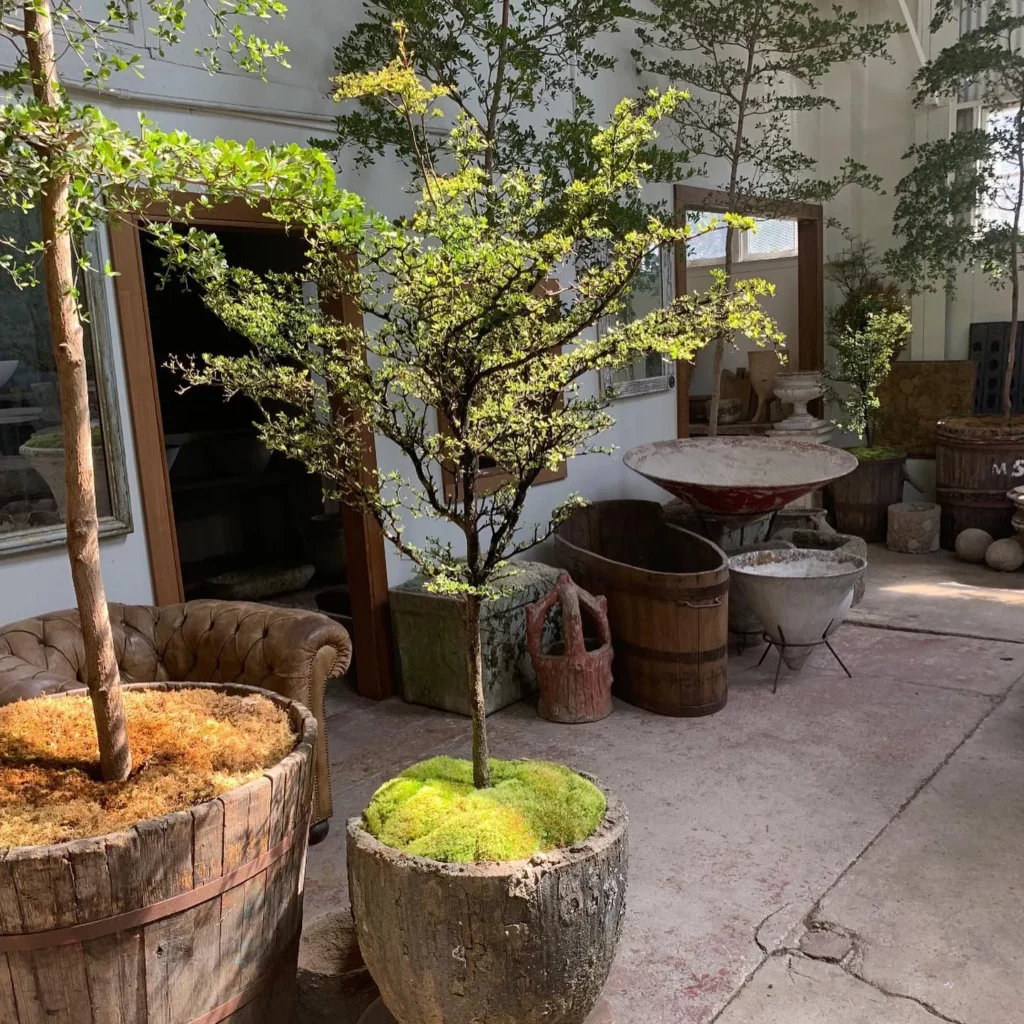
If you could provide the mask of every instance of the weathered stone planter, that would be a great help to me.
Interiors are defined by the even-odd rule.
[[[399,1024],[582,1024],[596,1004],[613,960],[624,913],[628,860],[627,817],[622,803],[609,794],[605,820],[592,837],[571,849],[537,855],[528,861],[479,864],[446,864],[401,853],[378,842],[355,817],[348,822],[348,863],[350,894],[361,952],[385,1003]]]
[[[121,1024],[242,1024],[277,1024],[291,1019],[302,912],[302,886],[312,794],[316,721],[307,709],[268,691],[218,684],[217,691],[242,695],[259,693],[287,710],[300,736],[294,751],[258,779],[191,809],[139,823],[125,832],[48,846],[10,848],[0,860],[0,1020],[7,1024],[110,1022]],[[160,683],[136,688],[186,689],[186,684]]]
[[[19,448],[19,453],[44,481],[49,489],[57,505],[58,511],[62,520],[66,519],[67,507],[67,497],[65,479],[65,461],[63,448],[40,448],[31,446],[26,443]],[[97,510],[100,517],[111,515],[111,503],[104,448],[94,445],[92,450],[94,466]]]
[[[468,678],[465,656],[467,642],[461,599],[427,592],[423,579],[418,577],[390,590],[391,617],[403,699],[458,714],[469,716]],[[481,612],[481,634],[485,703],[488,715],[537,691],[537,679],[528,655],[526,639],[526,605],[540,599],[553,588],[559,575],[558,570],[539,562],[515,562],[516,574],[507,581],[510,592],[494,600],[485,600]]]

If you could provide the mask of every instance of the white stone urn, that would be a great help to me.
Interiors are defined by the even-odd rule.
[[[67,497],[65,477],[64,447],[52,448],[34,447],[26,443],[19,447],[19,453],[38,474],[48,486],[56,503],[61,519],[66,521],[67,511]],[[104,449],[101,445],[94,445],[92,450],[94,468],[97,512],[100,517],[109,516],[112,511]]]
[[[1014,531],[1024,540],[1024,486],[1018,486],[1007,492],[1007,496],[1014,504],[1014,510],[1011,522]]]
[[[786,371],[776,374],[773,384],[774,395],[781,401],[794,407],[792,414],[773,426],[772,435],[794,439],[809,440],[825,443],[831,438],[832,428],[829,423],[810,414],[807,407],[810,402],[822,396],[824,390],[818,371]]]

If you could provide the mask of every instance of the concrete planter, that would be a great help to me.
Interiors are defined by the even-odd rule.
[[[61,519],[66,521],[67,507],[67,496],[65,478],[64,448],[39,448],[24,444],[19,449],[19,453],[47,484],[56,503]],[[96,503],[99,517],[111,515],[111,504],[104,450],[100,445],[92,448],[95,479]]]
[[[624,912],[628,861],[627,815],[621,802],[609,794],[606,818],[595,834],[578,846],[511,863],[447,864],[401,853],[380,843],[364,829],[360,818],[349,819],[347,844],[350,894],[361,953],[385,1004],[400,1024],[583,1024],[598,1001],[614,957]]]
[[[403,697],[406,701],[469,716],[466,630],[459,599],[427,592],[423,578],[416,578],[390,590],[392,626]],[[526,605],[540,600],[554,588],[560,571],[538,562],[515,562],[517,573],[507,580],[511,593],[484,603],[481,616],[481,631],[485,702],[488,714],[535,693],[539,684],[526,647]]]

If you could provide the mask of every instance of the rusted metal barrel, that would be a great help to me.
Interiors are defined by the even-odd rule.
[[[555,533],[556,559],[586,591],[606,596],[615,655],[613,692],[630,703],[661,714],[690,717],[714,713],[724,707],[727,697],[727,664],[729,572],[726,555],[718,546],[692,532],[664,523],[659,503],[639,500],[600,501],[573,514]]]
[[[969,527],[982,528],[995,538],[1012,536],[1013,503],[1007,496],[1007,491],[1024,482],[1024,417],[1013,417],[1007,425],[1001,417],[975,416],[939,421],[936,432],[936,499],[941,508],[941,545],[952,551],[957,534]]]

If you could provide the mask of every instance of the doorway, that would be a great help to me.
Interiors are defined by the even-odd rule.
[[[380,699],[392,693],[390,623],[383,541],[375,522],[353,510],[324,506],[320,478],[307,473],[303,466],[261,446],[254,425],[256,406],[238,395],[229,401],[213,388],[181,390],[181,378],[166,366],[169,357],[209,353],[240,354],[248,344],[206,309],[198,295],[174,282],[159,285],[160,253],[143,232],[121,229],[110,233],[132,416],[155,597],[162,604],[202,597],[256,601],[319,611],[343,622],[353,639],[355,685],[360,694]],[[302,238],[269,227],[259,213],[242,207],[204,213],[204,227],[217,233],[230,262],[257,271],[293,271],[302,267]],[[367,437],[363,469],[376,468],[373,437]]]

